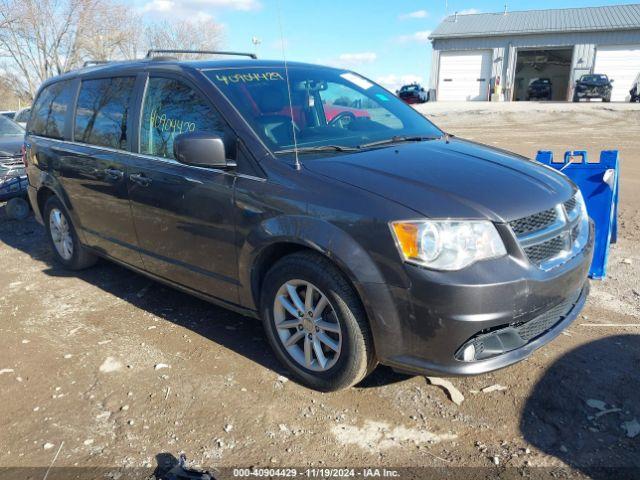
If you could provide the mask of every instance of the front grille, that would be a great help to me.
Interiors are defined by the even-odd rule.
[[[566,243],[563,236],[557,236],[547,241],[524,248],[525,253],[531,262],[538,265],[548,259],[553,258],[561,254],[566,245]]]
[[[515,234],[519,236],[541,230],[553,224],[557,218],[557,213],[555,207],[526,217],[525,217],[512,221],[509,223]]]
[[[574,241],[579,238],[581,219],[577,200],[575,196],[551,209],[545,210],[532,215],[514,220],[509,223],[526,256],[531,263],[543,269],[549,269],[562,262],[565,257],[569,257],[569,252],[574,246]]]
[[[0,167],[5,167],[5,168],[9,167],[22,166],[23,164],[22,159],[19,155],[19,157],[0,157]]]

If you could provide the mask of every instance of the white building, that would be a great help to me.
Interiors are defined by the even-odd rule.
[[[430,87],[432,98],[443,101],[488,100],[496,82],[500,85],[503,100],[524,100],[529,82],[535,78],[550,78],[553,85],[553,100],[572,100],[574,83],[582,74],[593,73],[605,74],[614,81],[611,101],[629,101],[629,91],[640,72],[640,4],[600,7],[523,11],[447,16],[430,36],[433,48]]]

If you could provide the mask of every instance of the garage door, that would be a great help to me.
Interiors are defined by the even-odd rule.
[[[491,63],[492,51],[487,50],[464,52],[441,52],[440,57],[439,78],[437,96],[437,100],[444,101],[488,100],[491,69]]]
[[[640,72],[640,45],[629,46],[597,47],[595,66],[593,73],[606,74],[609,78],[614,80],[611,101],[629,101],[629,92],[636,78]]]

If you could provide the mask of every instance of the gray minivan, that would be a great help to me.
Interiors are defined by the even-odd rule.
[[[100,256],[222,306],[262,320],[275,354],[301,383],[327,392],[359,383],[379,362],[404,372],[446,376],[478,374],[514,364],[557,336],[578,314],[586,301],[593,240],[592,228],[580,191],[564,175],[521,156],[450,136],[380,86],[351,71],[297,63],[245,59],[187,61],[160,57],[88,67],[50,80],[42,86],[33,105],[25,142],[30,199],[36,215],[44,224],[55,258],[68,269],[87,268]]]

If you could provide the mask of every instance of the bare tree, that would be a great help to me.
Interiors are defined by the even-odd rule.
[[[213,49],[221,43],[222,27],[211,20],[149,23],[144,27],[145,22],[133,8],[117,0],[0,0],[0,58],[6,59],[0,66],[2,75],[21,98],[26,94],[27,99],[32,100],[40,84],[49,78],[79,67],[87,60],[131,59],[143,55],[148,48],[183,49]]]
[[[32,99],[38,87],[44,80],[78,67],[88,58],[104,59],[115,54],[124,58],[132,56],[130,50],[134,14],[126,7],[109,0],[0,0],[0,25],[4,25],[0,30],[0,55],[9,59],[4,64],[4,75],[15,80],[17,89],[26,91]]]
[[[143,38],[140,26],[143,22],[142,17],[125,5],[115,4],[101,0],[94,8],[83,11],[80,23],[81,30],[77,32],[80,56],[83,60],[127,60],[137,58],[143,48]]]
[[[210,20],[203,20],[195,21],[183,20],[170,23],[166,21],[148,25],[145,32],[145,36],[146,44],[149,49],[174,49],[197,50],[215,50],[222,43],[223,35],[223,31],[222,26]],[[189,58],[197,58],[204,57],[207,55],[190,55]]]

